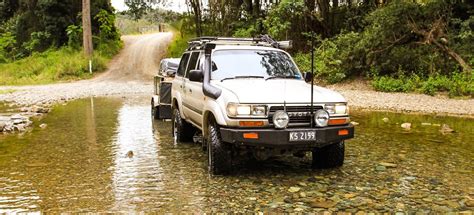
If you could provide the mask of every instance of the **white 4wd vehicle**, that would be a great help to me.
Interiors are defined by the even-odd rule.
[[[325,168],[341,166],[344,160],[344,140],[354,137],[354,129],[349,120],[347,102],[339,93],[320,87],[315,86],[312,94],[312,86],[304,81],[312,79],[311,73],[305,73],[305,79],[288,53],[278,48],[282,43],[275,42],[268,37],[254,39],[232,38],[200,38],[190,41],[190,46],[182,57],[175,77],[172,82],[173,134],[177,142],[190,141],[197,135],[202,137],[203,149],[207,148],[209,159],[209,171],[213,174],[225,174],[232,168],[232,160],[246,152],[250,152],[258,159],[265,159],[271,156],[287,153],[292,153],[297,156],[304,156],[304,152],[311,151],[313,168]]]

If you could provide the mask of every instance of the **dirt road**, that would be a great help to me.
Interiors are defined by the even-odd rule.
[[[109,69],[105,72],[92,79],[70,83],[62,83],[47,85],[23,86],[14,86],[0,87],[0,90],[14,90],[14,93],[0,94],[0,101],[10,102],[22,106],[27,106],[36,105],[47,106],[57,102],[93,96],[102,96],[132,94],[150,94],[152,91],[152,77],[157,72],[160,60],[166,53],[167,47],[172,39],[172,33],[157,33],[153,34],[126,36],[121,37],[125,44],[124,49],[109,63]]]

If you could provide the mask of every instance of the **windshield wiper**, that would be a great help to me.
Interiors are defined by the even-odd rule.
[[[238,79],[245,78],[265,78],[262,76],[236,76],[234,77],[230,77],[222,79],[221,80],[222,83],[224,80]]]
[[[300,79],[300,77],[298,76],[272,76],[265,79],[266,80],[275,79],[279,78],[277,79]]]

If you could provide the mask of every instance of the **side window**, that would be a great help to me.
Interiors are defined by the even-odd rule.
[[[186,72],[186,78],[189,78],[189,71],[196,69],[196,66],[199,58],[200,52],[193,52],[190,58]]]
[[[189,55],[189,53],[185,53],[182,57],[178,68],[177,75],[183,77],[185,73],[186,67],[188,63]]]

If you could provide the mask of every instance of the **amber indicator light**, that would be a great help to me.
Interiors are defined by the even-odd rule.
[[[345,129],[341,129],[343,130],[339,130],[338,133],[339,136],[344,136],[349,134],[349,130]]]
[[[259,137],[258,133],[244,133],[243,136],[245,139],[258,139]]]
[[[240,121],[239,124],[240,126],[245,127],[260,127],[264,125],[263,121]]]
[[[345,118],[341,119],[330,119],[328,123],[330,125],[340,125],[345,124],[347,123],[347,119]]]

